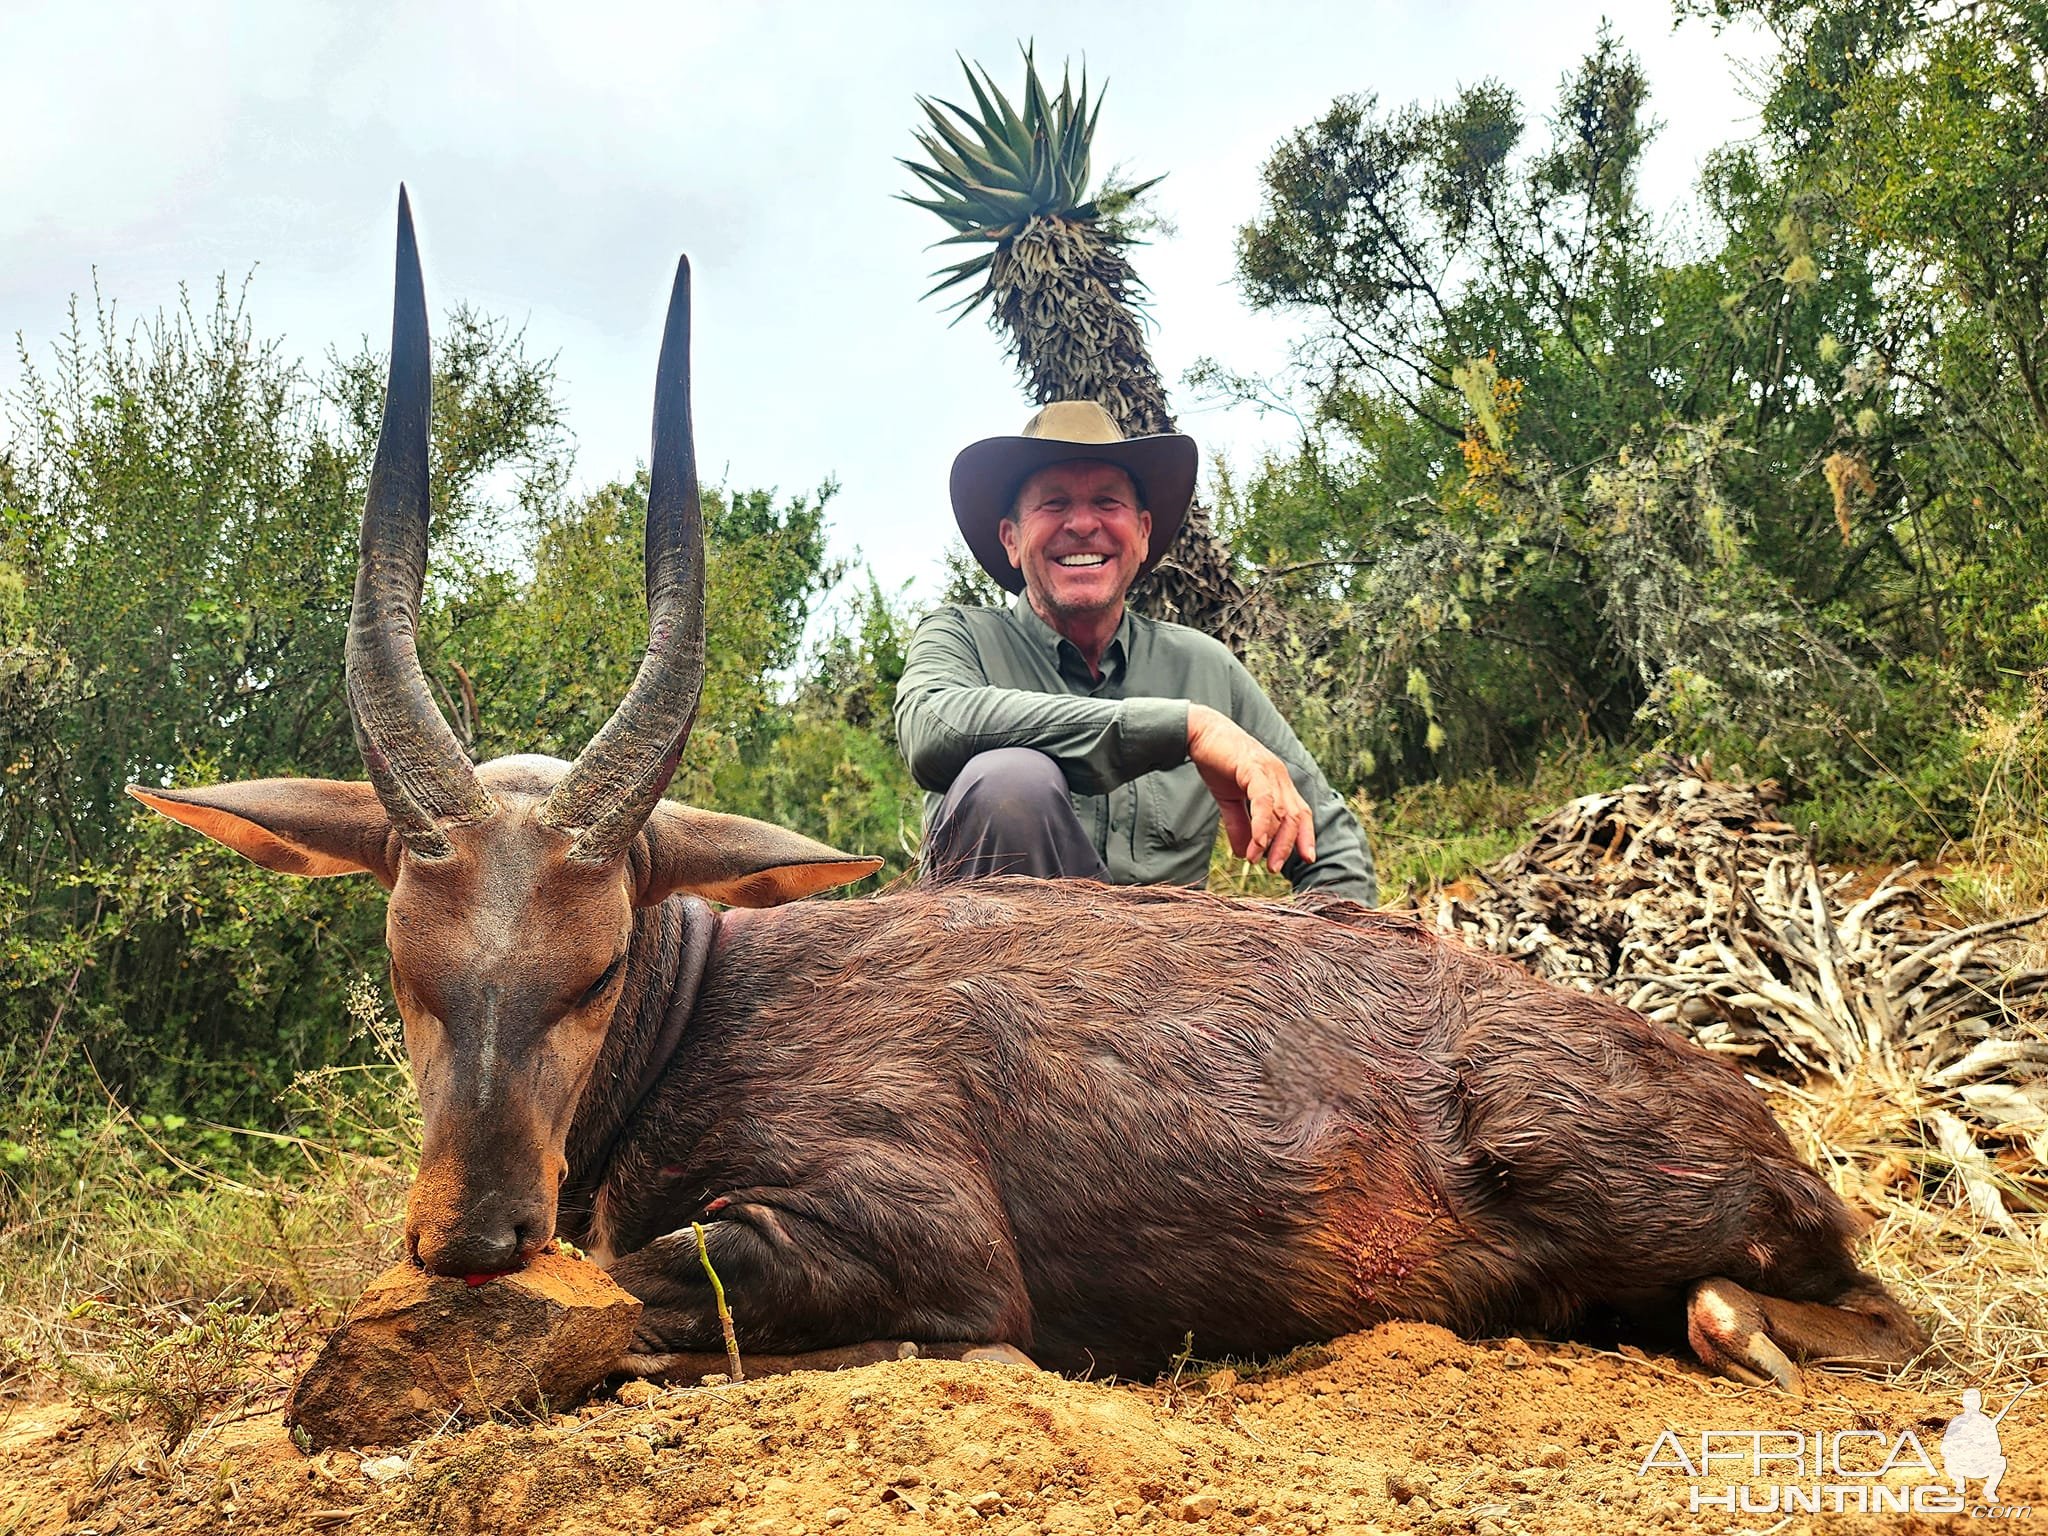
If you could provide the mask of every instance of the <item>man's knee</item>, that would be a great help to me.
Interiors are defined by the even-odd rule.
[[[1033,829],[1043,825],[1049,813],[1071,808],[1068,786],[1063,773],[1051,757],[1034,749],[1012,747],[988,750],[973,757],[961,771],[945,797],[952,814],[965,815],[990,832]]]
[[[1076,814],[1063,772],[1051,757],[1030,748],[1002,748],[978,754],[957,775],[928,826],[924,860],[926,879],[944,880],[999,875],[1104,879],[1107,872]]]

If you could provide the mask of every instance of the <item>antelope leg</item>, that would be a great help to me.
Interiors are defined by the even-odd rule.
[[[991,1197],[953,1175],[904,1194],[900,1166],[893,1198],[881,1199],[863,1182],[830,1179],[801,1187],[737,1189],[713,1202],[716,1219],[701,1223],[706,1249],[722,1284],[743,1360],[753,1352],[787,1354],[915,1340],[920,1349],[943,1344],[1032,1346],[1031,1307],[1006,1224]],[[613,1261],[612,1276],[645,1304],[632,1351],[641,1356],[724,1351],[723,1330],[694,1227],[683,1227]]]
[[[1687,1306],[1688,1336],[1697,1355],[1708,1367],[1750,1385],[1773,1386],[1798,1395],[1803,1387],[1794,1359],[1855,1361],[1893,1365],[1904,1364],[1927,1345],[1926,1335],[1909,1315],[1876,1283],[1854,1286],[1834,1303],[1790,1300],[1756,1293],[1722,1276],[1697,1282],[1689,1292]]]

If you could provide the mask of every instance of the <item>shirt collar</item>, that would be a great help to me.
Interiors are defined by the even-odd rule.
[[[1085,674],[1088,669],[1077,648],[1044,620],[1030,603],[1028,592],[1020,592],[1015,596],[1010,610],[1013,620],[1034,644],[1050,656],[1057,670],[1064,670],[1061,665],[1065,655],[1074,657],[1074,670]],[[1102,660],[1103,678],[1119,677],[1128,663],[1134,628],[1132,612],[1127,601],[1118,627],[1105,650]]]

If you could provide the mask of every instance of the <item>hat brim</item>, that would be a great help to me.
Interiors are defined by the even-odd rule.
[[[1012,513],[1016,495],[1030,475],[1053,464],[1085,459],[1113,463],[1131,475],[1152,522],[1149,549],[1138,574],[1149,571],[1164,554],[1181,528],[1193,495],[1200,455],[1192,438],[1179,434],[1164,434],[1105,443],[1087,443],[1023,436],[992,437],[969,445],[956,456],[949,481],[954,515],[969,548],[983,568],[1005,589],[1015,594],[1025,588],[1024,572],[1012,565],[998,535],[998,524]]]

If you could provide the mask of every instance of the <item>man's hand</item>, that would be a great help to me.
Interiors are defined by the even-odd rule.
[[[1296,851],[1306,863],[1315,861],[1313,812],[1297,790],[1284,761],[1228,717],[1208,706],[1190,703],[1188,719],[1189,755],[1218,805],[1231,849],[1237,857],[1264,864],[1276,874]]]

